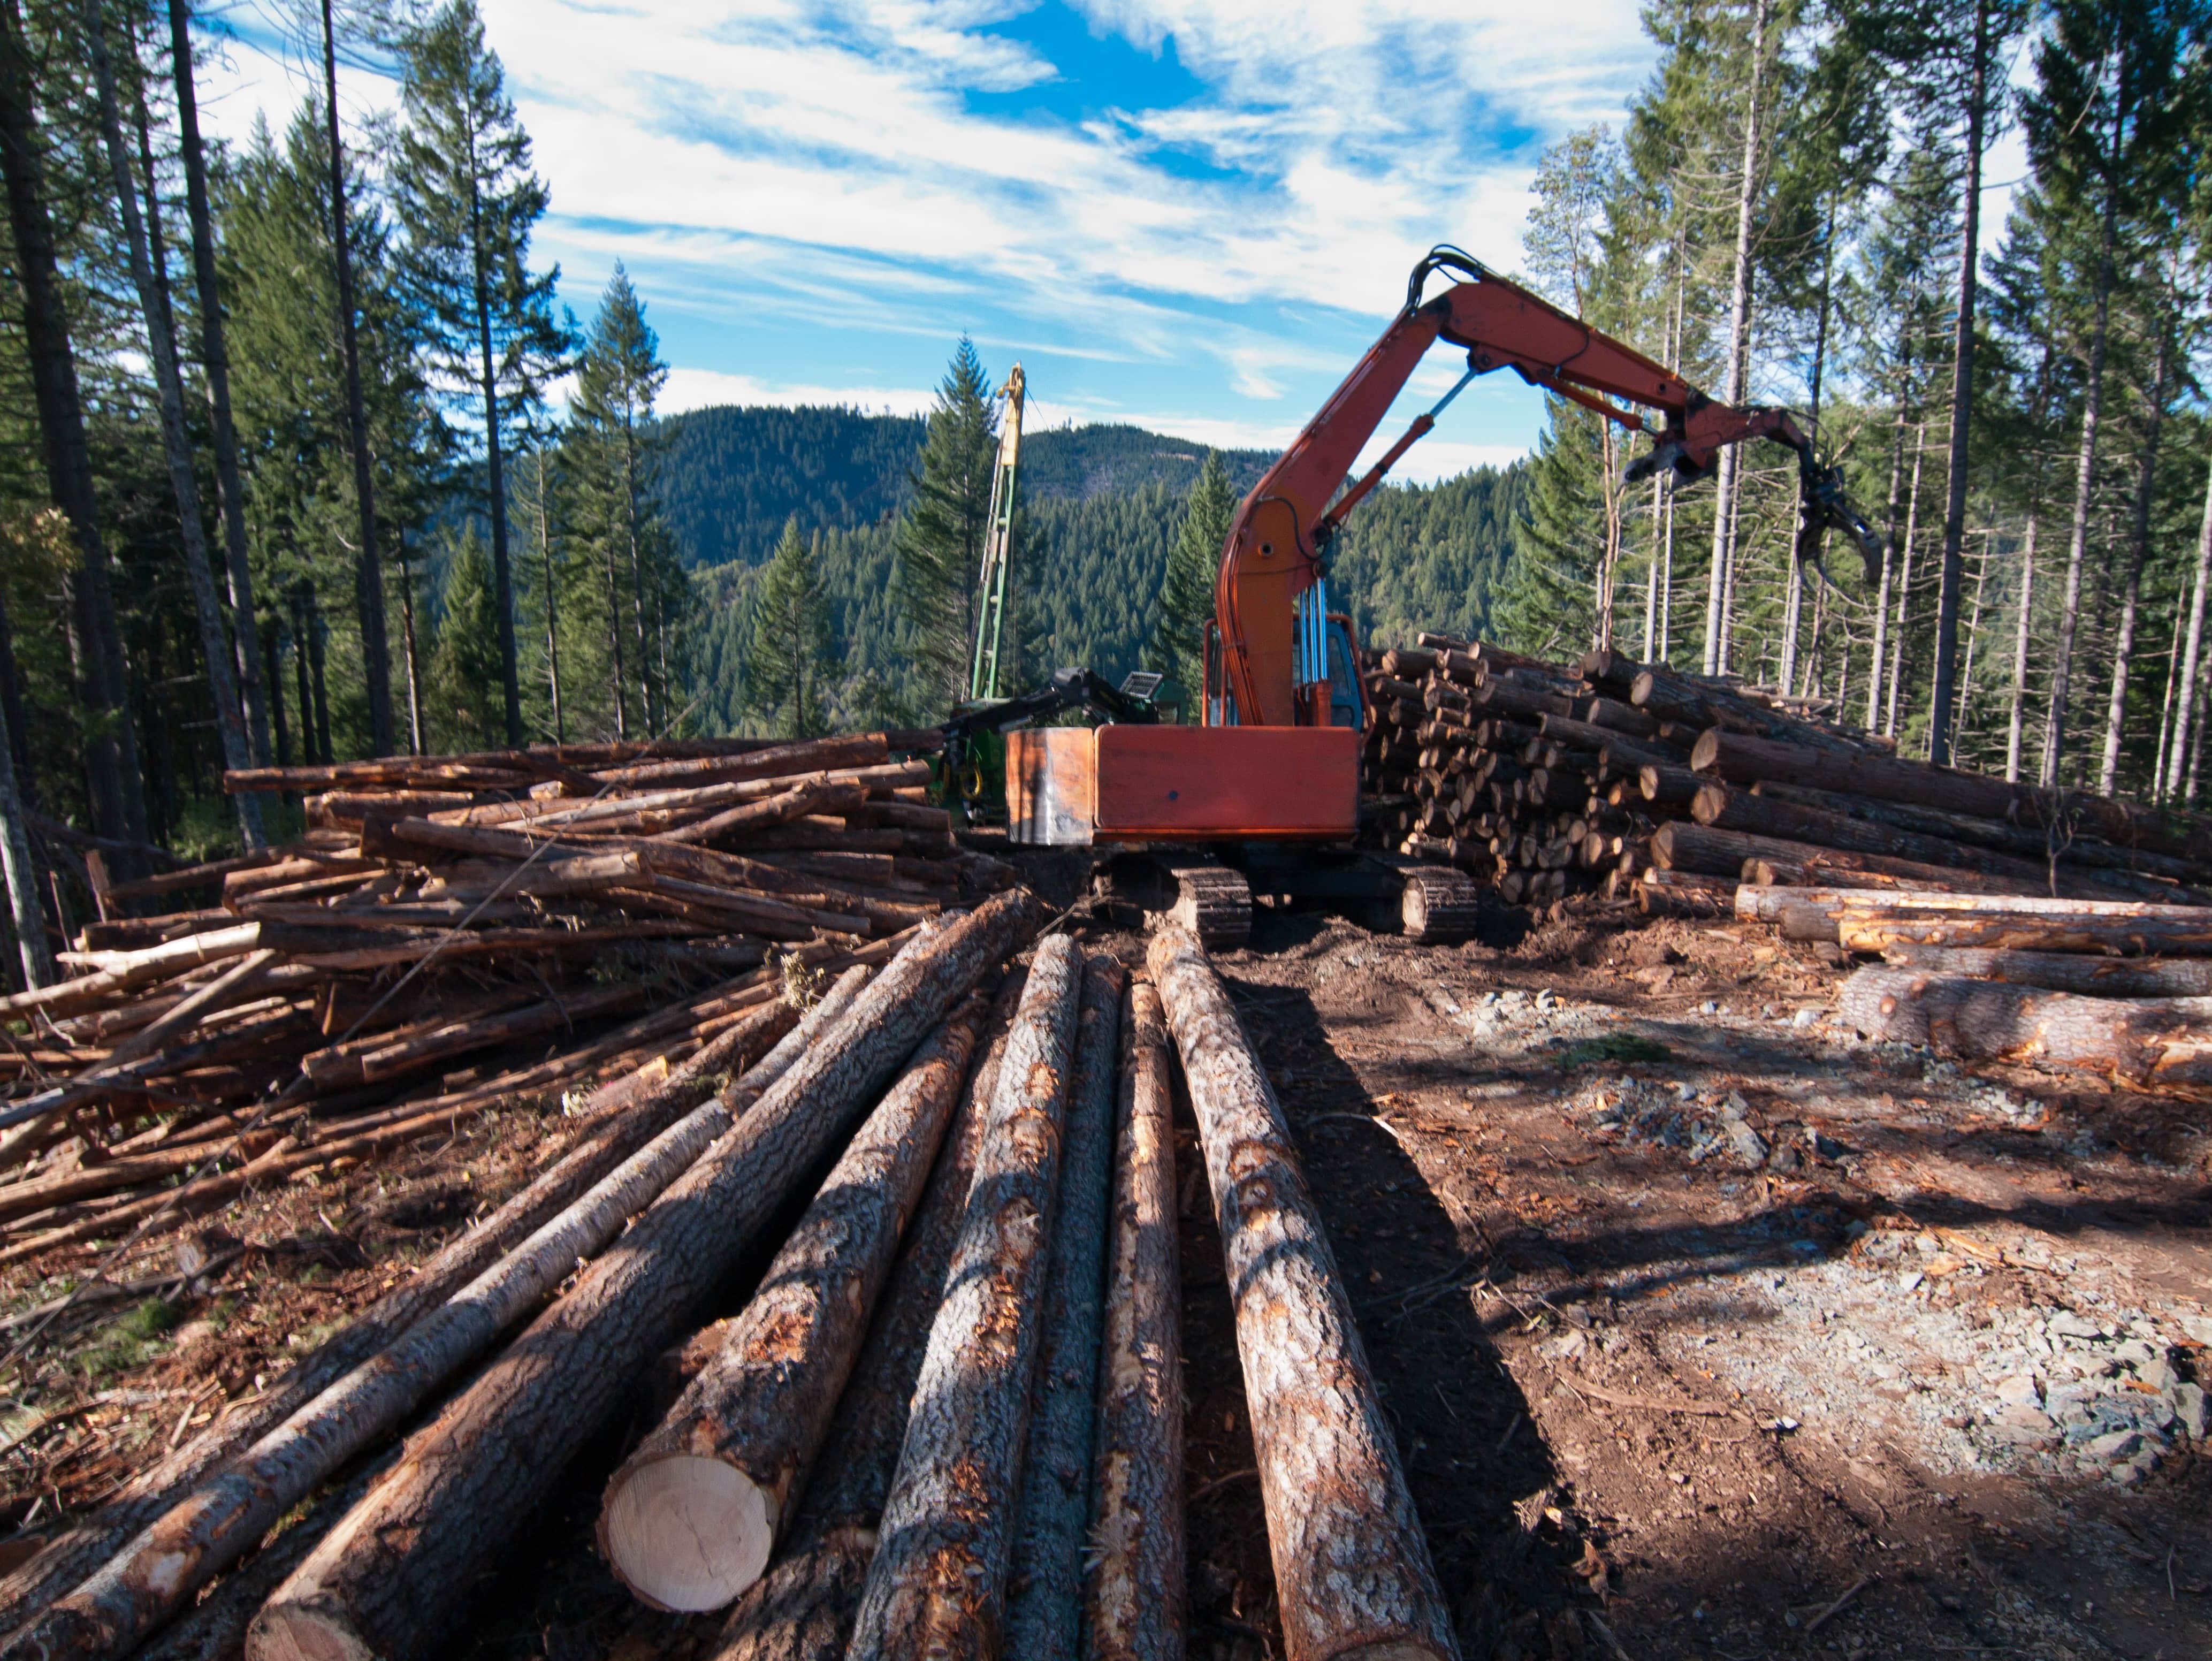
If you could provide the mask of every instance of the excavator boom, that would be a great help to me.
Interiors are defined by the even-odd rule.
[[[1218,677],[1210,677],[1207,725],[1330,725],[1326,550],[1337,527],[1472,377],[1505,368],[1632,431],[1654,432],[1654,449],[1629,470],[1632,480],[1666,467],[1680,484],[1704,477],[1723,446],[1767,438],[1798,454],[1801,487],[1800,553],[1817,567],[1821,533],[1834,526],[1856,542],[1871,576],[1879,568],[1880,540],[1845,501],[1836,473],[1819,463],[1810,441],[1784,410],[1730,407],[1711,399],[1675,374],[1453,249],[1438,247],[1414,267],[1405,307],[1241,505],[1225,544],[1215,590]],[[1339,496],[1350,468],[1428,350],[1439,338],[1467,350],[1468,373],[1435,410],[1422,416],[1373,469]],[[1423,297],[1428,277],[1443,270],[1463,278],[1432,299]]]

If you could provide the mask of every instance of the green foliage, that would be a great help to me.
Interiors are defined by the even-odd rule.
[[[1162,585],[1156,621],[1146,650],[1146,665],[1181,685],[1186,720],[1197,718],[1204,683],[1204,625],[1212,616],[1214,586],[1237,507],[1219,453],[1210,450],[1189,495]]]
[[[490,563],[483,542],[471,522],[453,539],[444,594],[443,613],[429,656],[426,703],[433,730],[441,748],[459,751],[497,747],[504,739],[503,691]]]
[[[96,1381],[143,1366],[159,1356],[167,1335],[177,1326],[182,1312],[177,1305],[158,1297],[145,1299],[106,1326],[78,1355],[88,1377]]]
[[[1500,643],[1529,654],[1554,660],[1577,654],[1593,642],[1596,575],[1605,554],[1605,462],[1595,416],[1565,400],[1549,399],[1550,417],[1529,472],[1525,527],[1498,594],[1492,627]]]
[[[811,539],[801,536],[795,520],[788,523],[775,555],[763,572],[752,605],[750,649],[744,666],[744,708],[762,718],[779,736],[800,739],[828,731],[823,685],[830,648],[826,598],[817,558],[819,532]]]
[[[945,710],[965,697],[981,602],[977,587],[997,439],[989,384],[971,341],[963,336],[940,387],[914,478],[914,496],[902,520],[897,538],[897,581],[908,645],[918,667],[920,693],[927,706]],[[1010,554],[1010,579],[1017,581],[1021,561]]]

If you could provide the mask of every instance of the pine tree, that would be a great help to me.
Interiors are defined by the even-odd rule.
[[[965,698],[979,611],[977,587],[995,456],[996,434],[988,381],[971,341],[963,336],[940,386],[914,480],[915,498],[901,524],[896,542],[899,598],[921,697],[928,708],[946,709]]]
[[[574,527],[602,580],[590,597],[589,615],[604,634],[617,732],[628,733],[632,687],[641,726],[647,734],[663,733],[670,726],[690,593],[678,566],[653,479],[660,442],[653,418],[653,402],[668,374],[634,287],[618,261],[581,351],[564,453]]]
[[[1550,415],[1531,466],[1525,515],[1512,562],[1505,569],[1495,602],[1492,625],[1504,643],[1516,650],[1551,660],[1581,651],[1595,638],[1596,575],[1606,556],[1602,460],[1597,417],[1563,399],[1550,399]]]
[[[401,134],[393,182],[400,215],[409,231],[404,269],[434,330],[430,343],[434,366],[448,394],[476,403],[485,438],[495,631],[499,648],[507,743],[520,745],[523,733],[502,446],[504,424],[542,399],[544,385],[560,366],[568,343],[551,309],[559,268],[539,273],[529,268],[531,234],[550,202],[547,190],[531,170],[531,143],[506,91],[501,60],[488,49],[474,0],[450,0],[404,40],[406,125]]]
[[[817,736],[827,730],[823,684],[830,648],[826,596],[819,563],[819,538],[802,538],[795,518],[788,522],[774,556],[764,569],[752,607],[750,649],[744,668],[744,700],[746,709],[765,721],[779,735],[793,739]]]
[[[483,539],[472,523],[449,544],[450,563],[435,644],[430,654],[428,705],[432,723],[443,748],[465,751],[499,747],[505,733],[504,665],[500,655],[494,616],[496,596]]]
[[[1188,497],[1161,587],[1156,619],[1144,656],[1148,666],[1179,684],[1186,719],[1196,719],[1204,685],[1204,630],[1213,612],[1213,594],[1218,573],[1237,504],[1218,451],[1209,450]]]

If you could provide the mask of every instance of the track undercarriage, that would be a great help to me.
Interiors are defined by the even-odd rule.
[[[1096,893],[1158,914],[1192,929],[1210,949],[1234,949],[1249,940],[1255,893],[1285,906],[1318,906],[1343,911],[1370,928],[1424,943],[1453,943],[1474,935],[1480,910],[1480,889],[1456,867],[1346,847],[1252,843],[1221,849],[1164,844],[1122,848],[1103,861],[1092,879]]]

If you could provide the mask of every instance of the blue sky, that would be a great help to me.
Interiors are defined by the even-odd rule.
[[[926,407],[957,335],[970,333],[993,373],[1024,362],[1036,422],[1126,420],[1217,444],[1279,445],[1295,433],[1395,310],[1410,264],[1434,241],[1453,241],[1505,270],[1517,265],[1528,182],[1543,145],[1592,120],[1615,122],[1651,64],[1632,0],[1401,0],[1388,6],[1354,0],[482,0],[551,197],[538,256],[562,265],[563,299],[587,315],[618,257],[640,288],[672,370],[666,404],[836,402],[910,411]],[[1400,472],[1430,478],[1528,449],[1542,417],[1532,391],[1492,380],[1473,386]],[[278,125],[306,87],[250,3],[230,14],[237,38],[206,70],[211,126],[242,137],[259,109]],[[355,121],[394,102],[391,84],[359,67],[346,71],[341,102]],[[1401,422],[1450,384],[1457,365],[1439,350],[1402,401]]]

